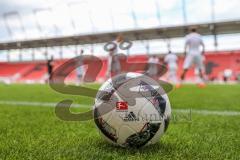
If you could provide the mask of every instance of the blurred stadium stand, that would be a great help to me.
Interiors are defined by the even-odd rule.
[[[108,53],[102,49],[104,44],[115,39],[117,35],[121,34],[126,39],[134,43],[131,49],[124,51],[125,54],[130,55],[129,59],[135,61],[147,61],[149,54],[157,54],[161,59],[169,50],[179,53],[180,58],[179,63],[178,76],[182,70],[183,57],[180,56],[183,51],[184,40],[183,38],[187,33],[189,28],[193,26],[198,28],[199,33],[203,35],[204,42],[206,47],[207,54],[205,62],[205,69],[208,80],[222,80],[224,70],[228,69],[234,71],[231,80],[233,80],[240,76],[240,25],[239,8],[240,4],[237,0],[230,3],[226,0],[217,1],[215,0],[176,1],[152,0],[151,1],[137,0],[109,1],[111,0],[93,1],[76,1],[72,2],[63,0],[58,4],[48,4],[40,5],[40,2],[34,2],[32,7],[20,8],[15,7],[11,9],[5,6],[6,10],[2,11],[2,20],[0,39],[0,81],[22,83],[45,83],[47,76],[47,71],[46,62],[49,57],[54,56],[54,67],[57,67],[69,58],[73,58],[79,54],[79,48],[83,49],[85,55],[95,55],[100,57],[105,56],[103,59],[104,64],[102,69],[98,76],[98,81],[103,81],[107,67],[107,62],[106,57]],[[67,81],[72,82],[76,81],[76,75],[74,71],[68,76]],[[188,74],[187,80],[192,81],[194,73],[193,68]],[[29,12],[25,12],[29,8]]]
[[[0,68],[5,68],[2,70],[0,70],[0,80],[7,82],[26,83],[44,83],[47,79],[47,73],[46,62],[42,61],[38,61],[34,62],[0,62]],[[223,73],[226,68],[232,70],[233,74],[230,80],[236,80],[240,73],[240,51],[224,51],[220,52],[210,52],[206,53],[205,66],[205,72],[209,81],[216,81],[223,80]],[[99,82],[103,81],[105,79],[105,75],[107,68],[107,59],[103,57],[103,65],[102,69],[97,78]],[[144,55],[129,56],[129,61],[147,62],[148,58],[146,54]],[[74,70],[67,78],[66,81],[71,82],[76,82],[76,74]],[[194,75],[195,73],[193,68],[187,75],[187,80],[192,81],[194,80]],[[179,62],[178,76],[182,71],[183,57],[179,57]],[[63,60],[54,60],[55,68],[64,63],[67,59]],[[158,58],[160,58],[161,62],[163,58],[162,55]],[[163,75],[163,80],[165,77]]]

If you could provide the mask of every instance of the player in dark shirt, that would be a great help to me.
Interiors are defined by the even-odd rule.
[[[47,63],[48,79],[51,80],[52,77],[51,77],[53,69],[53,57],[52,55],[51,59],[48,60]]]

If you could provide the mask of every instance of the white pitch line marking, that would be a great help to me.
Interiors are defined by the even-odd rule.
[[[174,109],[173,111],[180,113],[191,113],[189,112],[205,115],[215,115],[230,116],[240,116],[240,111],[223,110],[222,111],[220,110],[216,111],[218,110],[204,110],[198,109],[200,110],[196,109]]]
[[[190,109],[173,109],[173,112],[184,113],[193,113],[205,115],[212,115],[229,116],[240,116],[240,111],[224,110],[214,110]],[[54,107],[58,104],[55,102],[37,102],[19,101],[0,101],[0,104],[5,105],[10,105],[27,106],[44,107]],[[90,108],[91,106],[84,104],[74,104],[74,102],[71,106],[71,107],[82,108]]]
[[[44,107],[54,107],[59,103],[53,102],[36,102],[20,101],[0,101],[0,104],[5,105],[14,105],[25,106],[29,106]],[[85,108],[89,108],[89,105],[83,104],[72,104],[71,107],[74,107],[79,108],[77,107]]]

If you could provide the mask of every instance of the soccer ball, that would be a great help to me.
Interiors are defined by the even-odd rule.
[[[93,108],[93,112],[94,120],[96,125],[99,130],[100,134],[104,139],[113,144],[124,147],[135,147],[137,148],[158,142],[160,138],[166,130],[169,124],[171,114],[171,110],[170,103],[168,97],[161,86],[155,81],[149,77],[142,74],[136,73],[128,73],[126,74],[121,74],[114,77],[105,82],[100,88],[96,96],[95,103]]]

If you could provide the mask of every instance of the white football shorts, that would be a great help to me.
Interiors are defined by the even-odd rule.
[[[204,65],[203,64],[203,56],[200,54],[194,54],[196,55],[192,54],[188,54],[190,55],[187,55],[184,61],[183,67],[184,69],[188,69],[194,64],[197,70],[198,69],[203,69]]]

